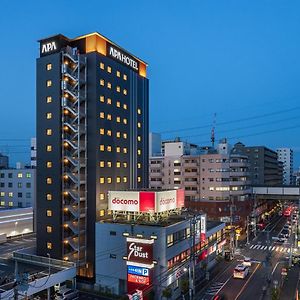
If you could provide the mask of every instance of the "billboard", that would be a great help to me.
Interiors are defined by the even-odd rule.
[[[127,274],[127,281],[130,282],[139,284],[144,285],[149,285],[150,283],[150,278],[148,277],[137,275]]]
[[[108,209],[114,211],[142,212],[143,213],[158,213],[184,207],[184,189],[177,189],[179,190],[161,191],[158,192],[146,191],[137,192],[133,191],[108,191]]]
[[[152,265],[153,263],[153,240],[144,239],[132,238],[129,237],[126,239],[127,243],[127,261],[131,263],[138,263],[148,265]]]
[[[206,215],[201,215],[200,220],[200,241],[203,242],[206,240]]]

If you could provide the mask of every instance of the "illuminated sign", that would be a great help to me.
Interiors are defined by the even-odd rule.
[[[41,47],[41,53],[43,54],[55,51],[57,50],[57,46],[55,41],[51,41],[53,42],[49,42],[41,45],[42,49]]]
[[[135,266],[130,266],[130,264],[127,268],[127,272],[128,274],[144,276],[149,276],[149,270],[148,268],[144,268]]]
[[[127,240],[127,259],[129,262],[133,262],[152,265],[153,261],[153,240],[142,239],[132,238],[129,237],[125,240]]]
[[[108,43],[107,44],[107,55],[127,66],[137,72],[139,71],[139,62],[130,55],[126,53],[120,49]]]
[[[148,285],[150,284],[150,280],[149,277],[141,276],[137,275],[129,274],[127,276],[128,283],[129,282],[135,283],[143,285]]]
[[[178,208],[177,207],[177,193],[176,189],[171,191],[157,192],[156,199],[156,210],[157,212],[161,212],[170,210]]]
[[[200,220],[200,239],[203,243],[205,241],[206,237],[206,215],[201,215]]]

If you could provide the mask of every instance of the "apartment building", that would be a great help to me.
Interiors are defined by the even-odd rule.
[[[286,185],[293,185],[294,182],[293,177],[293,168],[294,170],[293,161],[293,150],[290,148],[279,148],[277,149],[278,161],[279,161],[283,163],[283,184]]]

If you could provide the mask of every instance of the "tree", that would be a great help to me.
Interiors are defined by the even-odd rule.
[[[271,293],[271,300],[279,300],[279,292],[278,288],[274,288],[276,287],[272,288]]]
[[[166,288],[162,291],[162,296],[168,299],[170,299],[172,296],[172,289],[168,287]]]
[[[182,279],[181,282],[181,290],[183,294],[186,294],[188,292],[189,288],[189,280],[187,279]]]

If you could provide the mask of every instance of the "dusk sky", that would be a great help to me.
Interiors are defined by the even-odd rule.
[[[29,141],[35,134],[36,114],[35,81],[35,61],[39,54],[39,39],[59,33],[71,38],[87,33],[98,31],[129,51],[148,62],[148,77],[150,81],[150,131],[162,132],[165,139],[180,136],[185,140],[205,145],[210,144],[210,133],[214,114],[216,114],[216,141],[223,137],[228,137],[230,143],[241,141],[247,145],[265,145],[272,148],[287,146],[294,149],[296,157],[295,169],[300,165],[300,1],[269,0],[233,1],[228,0],[212,1],[64,1],[12,1],[2,0],[0,12],[0,31],[1,35],[0,60],[1,113],[0,124],[0,152],[9,153],[12,162],[20,160],[28,163],[30,155]]]

